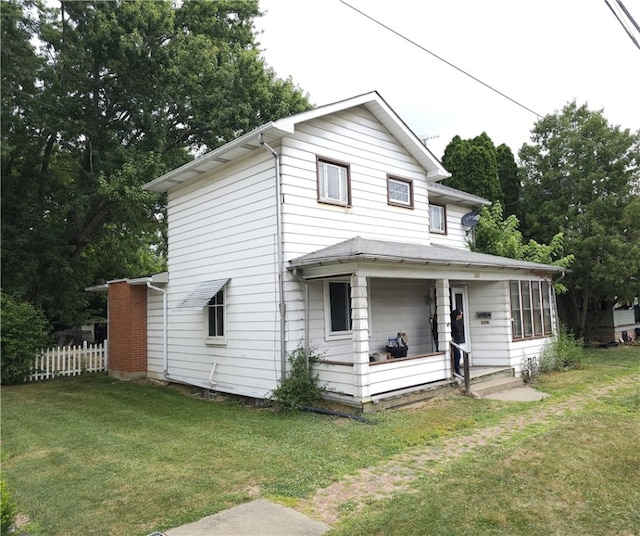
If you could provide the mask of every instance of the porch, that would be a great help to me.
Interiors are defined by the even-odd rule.
[[[444,352],[429,353],[368,363],[368,396],[358,396],[355,383],[357,363],[351,363],[327,360],[321,360],[314,365],[314,372],[318,374],[319,384],[327,388],[325,398],[339,405],[354,408],[365,413],[401,407],[451,393],[464,391],[464,381],[451,377],[448,355]],[[516,376],[513,367],[497,367],[479,366],[469,368],[469,383],[473,384],[497,378]]]

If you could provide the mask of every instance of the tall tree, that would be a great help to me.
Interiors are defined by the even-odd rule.
[[[567,320],[578,335],[588,335],[590,327],[586,322],[588,310],[605,302],[612,306],[618,300],[626,300],[640,295],[640,250],[638,213],[640,186],[640,133],[610,125],[601,111],[590,111],[586,105],[578,106],[575,101],[567,104],[562,111],[539,120],[532,131],[532,145],[524,144],[519,153],[523,174],[524,230],[530,238],[545,242],[559,232],[564,234],[566,252],[576,256],[567,279],[569,316]]]
[[[508,214],[519,215],[519,201],[521,193],[521,188],[517,164],[512,151],[506,144],[501,144],[496,148],[497,158],[497,172],[503,195],[504,211]]]
[[[445,181],[447,185],[485,198],[490,200],[503,202],[503,193],[498,174],[497,152],[495,146],[487,134],[483,132],[482,134],[472,139],[463,140],[456,135],[446,147],[442,161],[445,167],[453,176]]]
[[[12,0],[2,3],[2,186],[2,213],[3,289],[43,307],[49,319],[70,323],[84,320],[90,304],[84,286],[106,279],[136,275],[162,269],[164,197],[140,190],[141,184],[268,121],[311,108],[305,95],[289,80],[279,80],[262,59],[252,23],[260,14],[256,0],[224,0],[174,3],[169,0],[65,1],[53,7],[37,2]],[[41,46],[36,51],[32,44],[37,39]]]

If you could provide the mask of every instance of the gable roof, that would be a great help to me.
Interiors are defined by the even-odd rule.
[[[550,265],[513,259],[438,245],[425,246],[421,245],[365,239],[357,236],[350,239],[294,259],[289,262],[292,267],[304,267],[357,261],[396,262],[427,265],[526,270],[553,273],[558,272],[565,272],[566,268]]]
[[[343,111],[358,106],[365,106],[420,164],[425,169],[428,182],[444,179],[450,176],[439,161],[399,117],[376,91],[368,93],[316,108],[265,124],[214,150],[144,185],[142,189],[158,192],[165,192],[172,188],[189,182],[229,162],[245,155],[260,147],[262,141],[269,145],[275,144],[283,137],[294,133],[298,124]]]

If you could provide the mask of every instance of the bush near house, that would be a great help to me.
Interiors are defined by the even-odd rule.
[[[2,328],[0,335],[1,369],[1,381],[2,385],[23,383],[30,374],[38,350],[49,345],[51,341],[50,334],[50,327],[42,311],[31,304],[14,298],[1,291],[0,323]]]
[[[279,382],[278,387],[273,390],[270,400],[276,403],[285,412],[293,411],[316,403],[321,400],[323,389],[318,383],[318,375],[313,376],[312,365],[318,361],[318,357],[313,349],[307,352],[300,344],[295,351],[289,354],[288,359],[290,366],[287,376]]]
[[[580,368],[584,350],[584,341],[575,337],[564,325],[560,325],[558,332],[555,338],[546,344],[541,353],[539,367],[539,373],[545,373]]]
[[[15,520],[16,514],[16,508],[9,491],[7,483],[3,476],[0,479],[0,532],[1,536],[9,534],[10,529]]]

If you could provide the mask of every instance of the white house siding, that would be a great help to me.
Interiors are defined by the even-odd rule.
[[[371,364],[369,370],[370,393],[372,396],[405,388],[409,385],[416,386],[441,380],[447,376],[448,372],[445,361],[440,354],[435,356],[427,356],[408,360],[396,359],[386,362]]]
[[[462,284],[468,288],[469,311],[465,312],[469,322],[472,357],[472,367],[487,367],[496,366],[513,367],[519,375],[522,361],[526,357],[538,356],[551,337],[539,337],[513,341],[509,284],[509,280],[520,280],[535,281],[540,279],[536,276],[528,273],[507,271],[503,274],[479,274],[481,281],[468,281]],[[475,317],[480,312],[491,312],[491,319]],[[552,305],[552,322],[555,330],[556,323],[554,307]],[[499,277],[503,280],[488,281],[485,279],[495,279]]]
[[[448,203],[446,206],[447,230],[445,234],[433,232],[430,236],[432,244],[442,245],[447,247],[460,248],[464,249],[468,248],[467,241],[471,239],[471,233],[468,234],[469,228],[463,226],[461,222],[461,217],[471,211],[468,207]],[[435,204],[443,204],[437,198],[432,200]]]
[[[409,338],[409,355],[415,355],[433,352],[430,319],[431,308],[427,301],[429,294],[429,281],[425,280],[401,279],[387,279],[373,278],[369,280],[370,300],[370,352],[384,352],[388,337],[395,336],[399,332],[405,332]]]
[[[339,338],[331,338],[327,339],[325,329],[324,281],[311,281],[309,284],[309,339],[310,347],[317,350],[319,355],[322,359],[340,361],[349,363],[353,362],[353,345],[352,338],[350,333]],[[303,333],[300,333],[300,337],[303,337]]]
[[[469,311],[465,311],[469,324],[470,338],[472,352],[472,366],[479,367],[510,366],[511,316],[508,280],[497,281],[465,282],[468,292]],[[476,314],[483,312],[491,313],[491,318],[477,318]]]
[[[261,148],[239,164],[231,165],[193,184],[169,193],[168,199],[169,227],[169,271],[171,279],[168,288],[169,326],[169,375],[173,378],[222,391],[263,398],[275,386],[280,374],[280,365],[276,257],[276,204],[273,156]],[[178,303],[203,281],[229,278],[226,297],[226,345],[209,345],[204,343],[206,311],[177,310]],[[208,383],[214,363],[213,385]]]
[[[148,377],[159,380],[163,380],[164,352],[164,326],[163,295],[159,292],[148,288],[147,293],[147,371]]]
[[[299,126],[295,135],[284,139],[282,149],[283,194],[285,201],[283,220],[286,258],[290,259],[356,236],[386,240],[397,240],[414,243],[429,244],[428,217],[428,197],[424,171],[406,151],[375,119],[365,108],[357,108],[348,112],[326,117]],[[316,155],[350,164],[352,204],[350,208],[317,203],[317,189]],[[415,209],[387,205],[387,174],[413,180]]]

